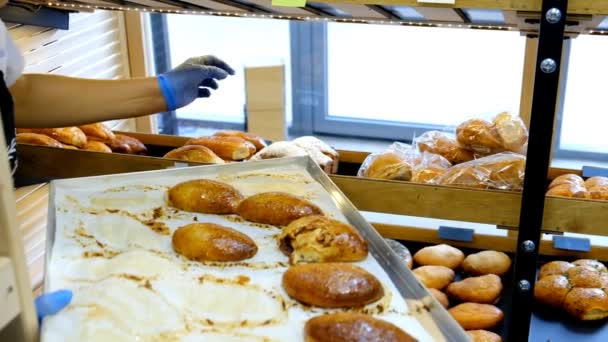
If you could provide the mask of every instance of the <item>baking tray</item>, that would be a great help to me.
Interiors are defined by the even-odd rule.
[[[117,186],[155,184],[154,180],[169,177],[175,180],[173,184],[186,179],[203,178],[221,175],[236,175],[241,173],[272,172],[276,169],[289,168],[305,173],[320,185],[337,209],[349,223],[356,227],[368,242],[371,255],[386,274],[397,291],[406,302],[410,313],[436,341],[468,341],[468,337],[447,312],[434,300],[382,238],[361,215],[350,202],[331,181],[327,175],[308,157],[297,157],[253,162],[183,168],[117,175],[58,180],[51,182],[47,247],[47,255],[46,266],[48,271],[45,275],[45,292],[56,289],[51,282],[52,263],[56,236],[56,210],[58,209],[56,201],[58,189],[85,189],[89,186],[102,183]],[[46,332],[43,325],[43,338]]]

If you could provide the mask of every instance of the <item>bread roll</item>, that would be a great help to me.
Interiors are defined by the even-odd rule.
[[[573,184],[560,184],[549,189],[546,194],[547,196],[562,197],[586,198],[590,196],[585,187],[581,187]]]
[[[571,263],[563,261],[553,261],[543,265],[540,269],[538,278],[541,279],[547,276],[552,275],[565,275],[568,270],[575,267],[575,265]]]
[[[204,137],[194,138],[187,141],[185,145],[201,145],[208,148],[221,158],[225,160],[231,160],[236,161],[246,159],[252,156],[256,151],[255,146],[249,142],[241,138],[230,136],[212,136],[208,137]]]
[[[412,174],[412,165],[405,157],[398,153],[394,152],[385,152],[377,155],[371,155],[367,157],[363,164],[365,167],[360,170],[359,175],[364,177],[377,179],[410,181]]]
[[[34,129],[30,129],[31,133],[36,133],[46,135],[64,144],[72,145],[81,148],[86,144],[87,138],[85,134],[77,127],[66,127],[62,128],[54,128]]]
[[[356,313],[333,313],[316,317],[307,321],[304,328],[305,342],[353,342],[357,341],[396,342],[414,342],[418,341],[391,323],[374,318],[368,315]]]
[[[175,251],[180,254],[191,260],[198,261],[238,261],[251,258],[256,254],[258,249],[254,241],[246,235],[230,228],[215,224],[209,223],[194,223],[178,228],[173,235],[172,240],[172,244]]]
[[[332,160],[332,168],[330,173],[337,173],[339,164],[339,153],[331,147],[321,140],[315,137],[311,136],[303,136],[293,140],[293,143],[297,145],[306,149],[309,148],[315,148],[328,157]]]
[[[106,126],[102,123],[93,123],[95,124],[90,124],[79,126],[79,127],[85,134],[89,140],[99,141],[104,143],[109,142],[115,139],[115,134]]]
[[[446,294],[438,290],[433,288],[429,288],[428,290],[435,299],[446,309],[449,307],[449,300]]]
[[[599,176],[595,176],[590,178],[584,181],[584,183],[585,187],[590,188],[597,187],[601,187],[608,186],[608,178],[606,177]]]
[[[447,293],[452,297],[462,302],[470,302],[486,304],[492,304],[496,302],[500,295],[503,288],[501,280],[497,275],[491,274],[481,276],[466,278],[467,279],[452,283],[447,288]]]
[[[482,155],[487,155],[501,152],[505,150],[500,137],[495,126],[491,123],[481,119],[472,119],[464,122],[457,127],[456,131],[457,137],[457,141],[466,148]]]
[[[22,144],[27,144],[45,146],[58,148],[62,148],[65,146],[58,141],[46,135],[35,133],[18,133],[16,136],[17,143]]]
[[[142,142],[135,138],[128,136],[120,134],[115,134],[115,138],[108,143],[108,146],[115,152],[119,153],[143,155],[147,154],[147,148]]]
[[[503,112],[495,116],[493,123],[497,133],[502,143],[504,150],[515,152],[519,152],[528,140],[528,131],[524,123],[520,117],[514,116],[507,112]]]
[[[502,338],[497,334],[493,332],[484,330],[471,330],[467,331],[467,333],[472,340],[472,342],[502,342]]]
[[[491,329],[497,326],[503,320],[504,316],[503,312],[498,308],[493,305],[473,303],[464,303],[447,310],[452,316],[461,326],[464,330],[480,330]]]
[[[572,264],[576,266],[582,266],[597,270],[598,271],[603,272],[607,272],[608,270],[605,265],[601,262],[596,260],[588,259],[581,259],[574,261]]]
[[[363,260],[367,257],[368,252],[367,243],[355,228],[348,224],[322,216],[306,216],[291,222],[282,232],[278,237],[279,247],[281,251],[290,257],[290,262],[293,264],[301,262],[351,262]]]
[[[453,269],[459,268],[464,259],[464,254],[457,248],[444,244],[433,246],[423,248],[414,254],[414,261],[420,265],[429,265],[444,266]]]
[[[562,275],[556,274],[548,275],[541,278],[536,282],[534,290],[534,298],[538,303],[555,308],[561,308],[566,296],[570,290],[570,285],[567,278]]]
[[[254,195],[247,198],[241,202],[237,209],[237,213],[246,220],[253,222],[279,226],[285,226],[298,219],[306,216],[319,215],[323,214],[320,208],[314,204],[300,197],[286,193],[280,192],[268,192]]]
[[[431,184],[435,184],[441,175],[443,175],[446,171],[446,169],[437,168],[431,167],[426,168],[418,169],[413,171],[411,181],[416,183]]]
[[[168,196],[170,204],[176,208],[186,211],[210,214],[231,214],[235,213],[238,206],[243,199],[243,197],[238,190],[227,184],[211,180],[204,179],[188,181],[178,184],[169,189]]]
[[[464,260],[462,266],[464,271],[474,276],[490,274],[495,274],[499,276],[503,276],[510,270],[511,264],[511,260],[508,255],[502,252],[489,250],[490,251],[484,251],[468,255]]]
[[[474,159],[473,153],[460,145],[452,134],[445,133],[437,131],[427,131],[415,139],[415,142],[421,152],[428,152],[437,154],[443,156],[453,164],[457,164],[469,161]]]
[[[483,189],[518,190],[522,190],[525,170],[525,156],[509,152],[504,152],[454,166],[449,169],[438,179],[438,184],[447,185],[471,187]]]
[[[164,158],[174,159],[192,162],[212,164],[222,164],[226,163],[213,152],[213,151],[206,147],[201,145],[187,145],[172,150],[165,154]]]
[[[406,266],[410,269],[412,269],[413,265],[413,259],[411,254],[408,248],[398,241],[391,239],[386,238],[384,239],[392,250],[405,262]]]
[[[592,288],[602,288],[602,283],[599,271],[595,269],[585,266],[576,266],[568,270],[567,270],[565,275],[568,279],[571,287]]]
[[[112,150],[105,144],[99,141],[89,141],[84,145],[83,149],[89,151],[107,153],[112,153]]]
[[[359,307],[376,301],[384,295],[383,287],[374,276],[360,267],[346,263],[319,263],[315,264],[301,264],[290,267],[283,275],[283,287],[289,296],[304,304],[326,308],[340,308]]]
[[[575,174],[564,174],[557,177],[550,183],[549,188],[550,189],[563,184],[567,184],[583,188],[585,187],[585,183],[581,177]]]
[[[454,281],[455,275],[454,271],[452,269],[442,266],[422,266],[413,270],[413,272],[416,277],[425,287],[429,288],[433,288],[438,290],[442,290]]]
[[[608,317],[608,296],[605,292],[598,288],[573,288],[567,295],[564,301],[564,308],[568,314],[577,319],[586,321],[591,320],[601,320]]]
[[[254,145],[257,151],[262,149],[267,146],[265,140],[258,136],[252,133],[239,131],[235,130],[222,130],[224,131],[219,131],[214,134],[216,136],[220,136],[237,137],[245,140],[249,142]]]

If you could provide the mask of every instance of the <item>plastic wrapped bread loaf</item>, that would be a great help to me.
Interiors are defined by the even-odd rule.
[[[508,152],[503,152],[451,167],[438,179],[438,184],[485,189],[490,189],[511,190],[518,191],[522,189],[525,169],[525,156],[519,154]]]
[[[466,149],[458,142],[453,134],[446,133],[438,131],[427,131],[415,139],[415,144],[421,152],[428,152],[437,154],[442,156],[452,163],[457,164],[469,161],[474,159],[474,155],[472,151]]]
[[[408,145],[396,142],[394,143],[382,153],[376,153],[368,155],[362,164],[358,172],[359,177],[389,180],[398,180],[407,181],[411,180],[413,170],[416,163],[416,159],[419,158],[419,154]]]
[[[521,118],[505,112],[496,115],[491,121],[477,118],[468,120],[459,125],[456,130],[457,141],[466,148],[480,155],[488,155],[508,151],[519,153],[525,151],[528,138],[528,131]]]

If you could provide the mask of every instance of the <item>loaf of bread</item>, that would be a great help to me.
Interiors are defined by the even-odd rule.
[[[257,252],[258,248],[254,241],[246,235],[234,229],[211,223],[194,223],[178,228],[172,236],[172,246],[177,253],[191,260],[203,262],[206,261],[239,261],[253,257]]]
[[[312,318],[306,322],[304,330],[305,342],[353,342],[358,341],[381,342],[414,342],[418,341],[391,323],[373,317],[365,314],[344,312],[328,314]]]
[[[433,288],[438,290],[442,290],[454,281],[455,276],[455,272],[451,269],[443,266],[436,266],[431,265],[427,266],[422,266],[417,268],[413,270],[413,273],[418,280],[427,288]]]
[[[143,155],[147,154],[147,148],[142,142],[135,138],[126,135],[120,134],[115,134],[115,138],[108,143],[108,146],[113,150],[111,151],[119,153],[132,154]]]
[[[98,141],[89,140],[84,146],[83,149],[84,150],[96,152],[108,153],[112,153],[112,151],[107,145],[102,142]]]
[[[595,187],[608,187],[608,177],[596,176],[594,177],[588,178],[588,179],[584,181],[584,185],[589,189]]]
[[[63,128],[48,128],[28,129],[23,131],[28,131],[32,133],[36,133],[46,135],[64,144],[75,146],[79,148],[83,148],[87,141],[86,135],[77,127],[65,127]]]
[[[482,155],[488,155],[506,151],[516,152],[521,152],[528,139],[528,131],[521,119],[508,113],[504,112],[495,116],[491,122],[481,119],[471,119],[464,122],[457,127],[456,132],[458,142],[468,149]]]
[[[555,178],[550,184],[548,188],[549,189],[565,184],[571,185],[584,188],[585,187],[585,183],[581,177],[575,174],[564,174]]]
[[[192,162],[211,164],[225,164],[224,160],[218,157],[213,151],[206,147],[201,145],[186,145],[181,147],[174,149],[165,154],[164,158],[174,159]]]
[[[578,266],[590,268],[596,270],[600,272],[608,272],[608,268],[602,263],[596,260],[590,259],[580,259],[573,262],[572,263],[573,265]]]
[[[210,136],[208,137],[199,137],[188,140],[185,145],[201,145],[208,148],[221,158],[225,160],[237,161],[250,158],[256,151],[256,147],[251,143],[241,138],[233,136]]]
[[[405,158],[406,157],[395,152],[384,152],[384,153],[373,155],[369,155],[364,162],[362,167],[359,171],[359,176],[376,179],[409,181],[412,176],[412,163]]]
[[[588,197],[585,198],[589,198],[597,200],[608,200],[608,186],[603,185],[605,186],[595,186],[588,188]]]
[[[45,146],[58,148],[62,148],[65,146],[58,141],[46,135],[35,133],[30,133],[24,132],[26,133],[17,133],[16,138],[17,143],[22,144],[27,144]]]
[[[547,191],[546,195],[549,196],[562,197],[585,198],[589,198],[590,194],[585,187],[573,184],[566,183],[562,183],[562,184],[554,186]]]
[[[308,216],[323,214],[319,207],[305,199],[288,193],[280,192],[267,192],[265,193],[259,193],[248,197],[239,204],[237,208],[237,213],[246,220],[253,222],[278,226],[286,226],[297,219]]]
[[[525,164],[526,160],[525,156],[519,154],[508,152],[503,152],[451,167],[438,179],[438,184],[486,189],[511,190],[518,191],[522,189],[525,170]]]
[[[236,212],[238,206],[244,198],[238,190],[228,184],[212,180],[204,179],[193,180],[180,183],[170,188],[168,192],[168,197],[170,205],[180,210],[210,214],[232,214]]]
[[[438,131],[427,131],[415,139],[415,144],[421,152],[428,152],[440,155],[442,156],[452,163],[457,164],[473,160],[475,155],[470,150],[466,149],[458,143],[455,137],[451,134]]]
[[[428,289],[432,296],[446,309],[449,307],[449,300],[446,294],[438,290],[433,288]]]
[[[494,274],[499,276],[503,276],[510,270],[511,264],[511,259],[505,253],[497,251],[488,250],[468,255],[464,260],[462,264],[462,267],[464,271],[472,275],[477,276],[489,274]]]
[[[416,183],[431,184],[436,184],[439,178],[445,173],[447,169],[431,167],[425,168],[418,168],[414,170],[412,174],[411,181]]]
[[[264,139],[252,133],[234,130],[223,130],[215,133],[214,135],[217,136],[238,137],[247,141],[254,145],[257,151],[262,149],[267,146],[267,145]]]
[[[575,266],[574,264],[564,261],[553,261],[545,264],[540,268],[538,278],[539,280],[547,276],[554,275],[565,275],[567,271]]]
[[[418,252],[414,254],[414,261],[420,265],[428,265],[443,266],[452,269],[458,269],[464,260],[464,254],[457,248],[444,244],[432,246],[422,248]]]
[[[498,300],[503,288],[501,279],[497,275],[491,274],[475,277],[470,277],[460,281],[452,283],[448,286],[446,291],[449,296],[456,299],[461,302],[470,302],[486,304],[493,304]]]
[[[497,326],[504,319],[504,313],[498,308],[493,305],[488,304],[468,303],[463,303],[449,309],[448,311],[452,316],[461,326],[464,330],[482,330],[491,329]]]
[[[514,116],[506,111],[495,116],[493,120],[493,124],[502,143],[502,147],[507,151],[517,152],[521,151],[522,147],[527,144],[528,138],[528,131],[524,123],[520,117]]]
[[[79,126],[79,127],[85,134],[89,140],[99,141],[106,143],[111,141],[115,139],[115,134],[106,126],[102,123],[93,123],[95,124],[90,124]]]

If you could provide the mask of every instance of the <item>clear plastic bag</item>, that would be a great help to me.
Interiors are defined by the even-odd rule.
[[[492,155],[454,166],[449,169],[437,179],[438,184],[485,189],[494,189],[519,191],[522,189],[525,170],[525,156],[516,153],[506,152]]]
[[[397,142],[395,142],[387,148],[384,152],[371,154],[366,157],[359,170],[357,175],[361,177],[390,180],[398,180],[409,181],[412,176],[413,166],[418,155],[409,145]]]
[[[490,121],[484,119],[478,118],[468,120],[460,124],[456,130],[456,137],[458,142],[468,149],[480,155],[488,155],[507,151],[519,153],[527,151],[528,131],[520,117],[504,112],[497,115]]]
[[[415,145],[421,152],[428,152],[440,155],[447,159],[449,161],[454,164],[458,164],[475,159],[474,153],[471,151],[465,148],[458,142],[453,134],[436,131],[427,131],[420,136],[414,139]]]

